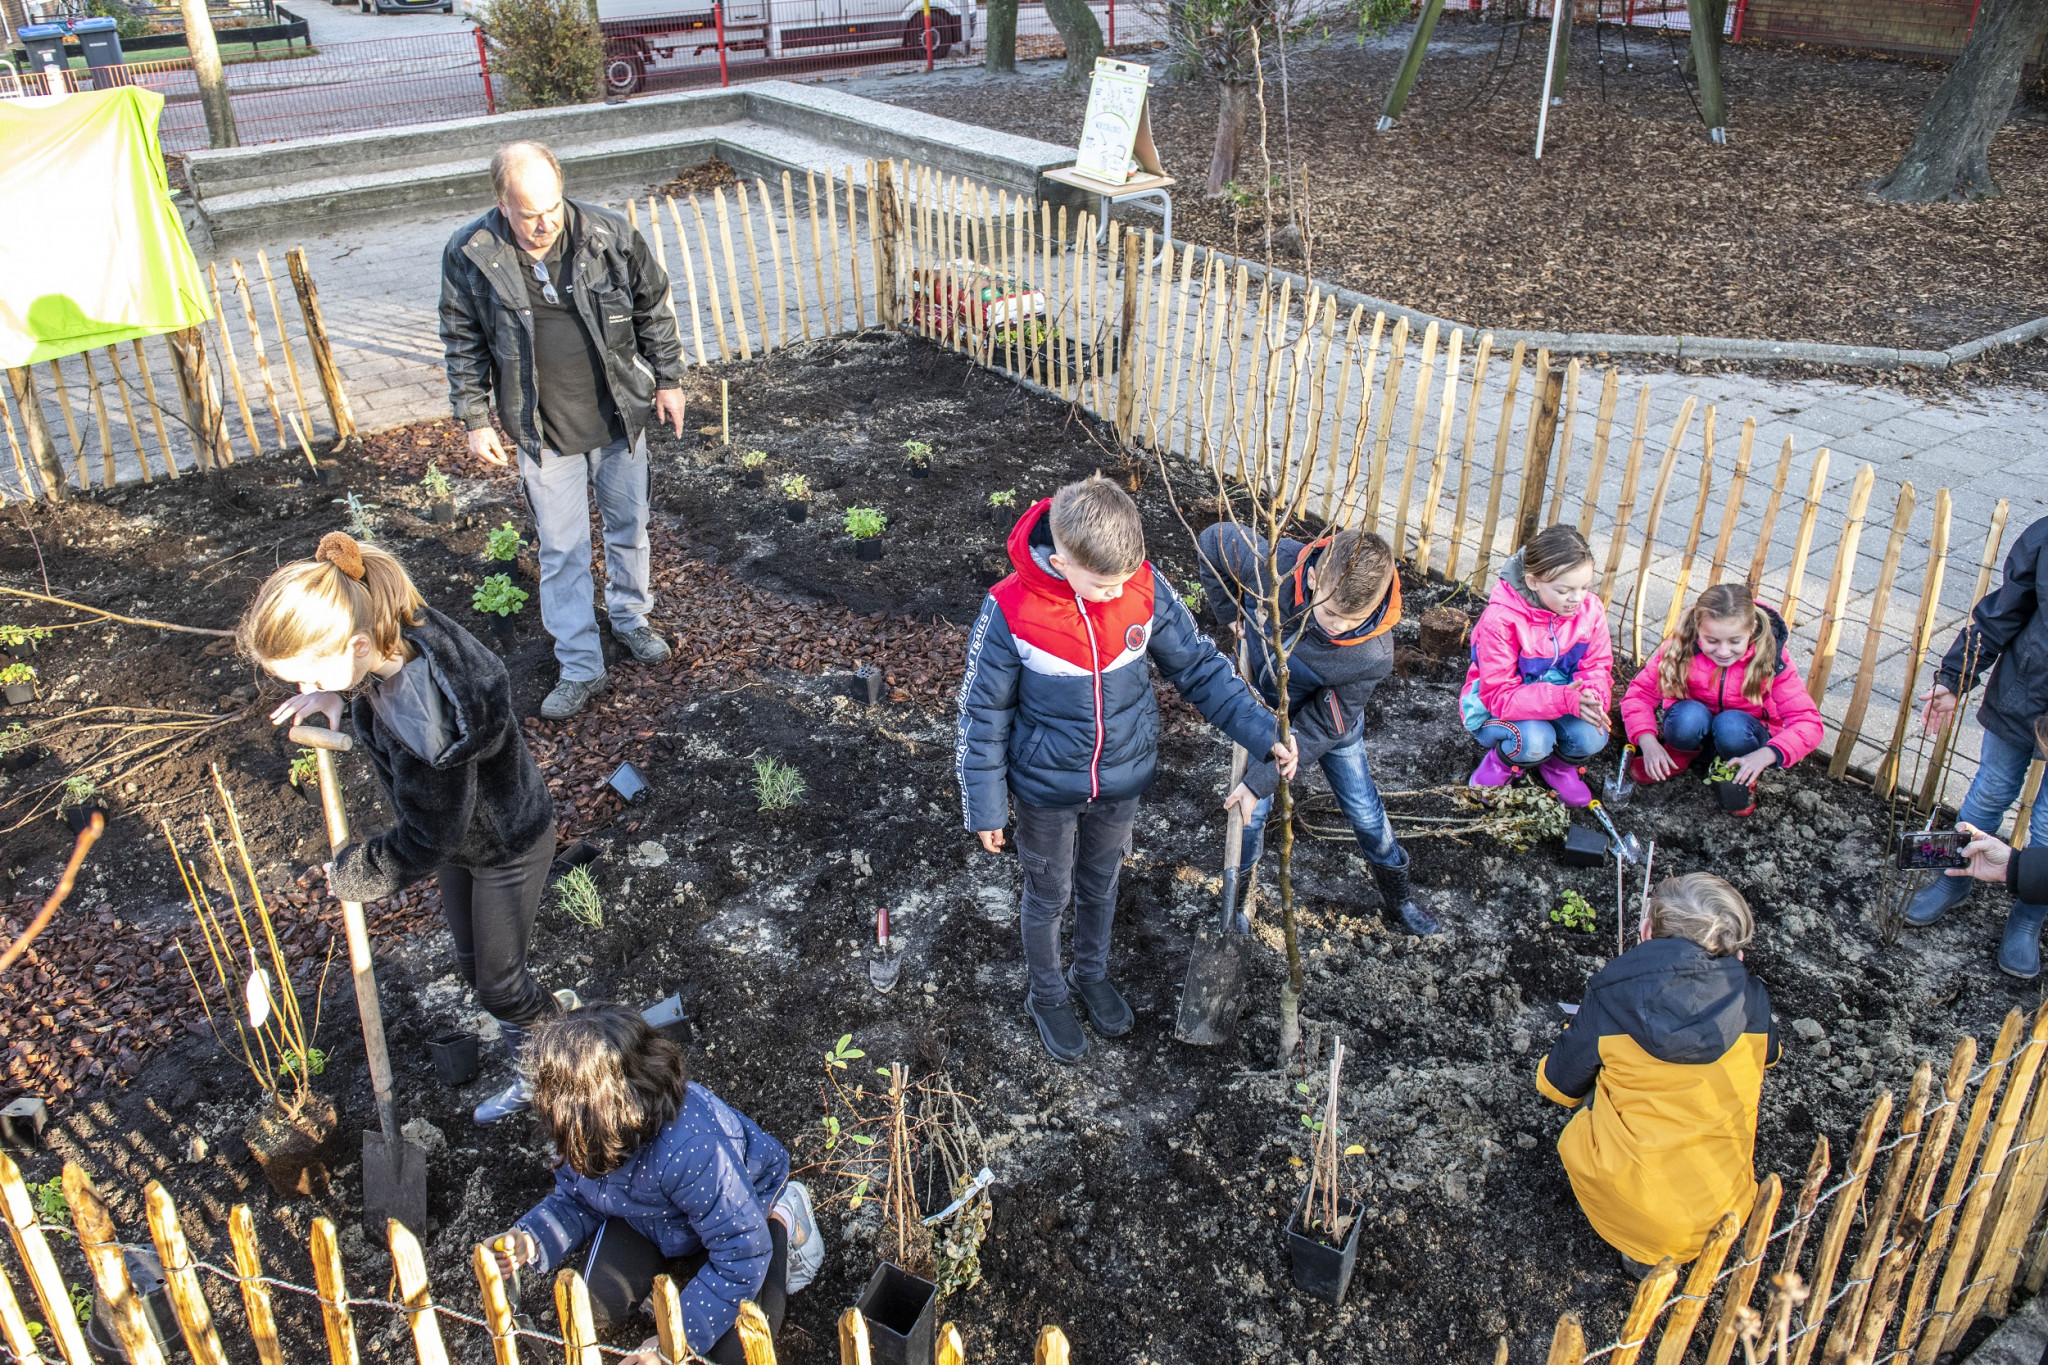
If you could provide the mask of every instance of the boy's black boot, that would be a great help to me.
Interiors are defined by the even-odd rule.
[[[1086,1056],[1091,1046],[1077,1014],[1071,997],[1055,1005],[1043,1005],[1027,996],[1027,1009],[1037,1028],[1043,1044],[1054,1060],[1064,1063],[1073,1063]]]
[[[1409,933],[1420,937],[1442,933],[1442,927],[1437,919],[1430,914],[1425,902],[1419,899],[1412,882],[1412,862],[1404,856],[1404,861],[1398,866],[1371,864],[1373,875],[1384,901],[1382,911],[1383,917],[1392,919],[1396,914]]]
[[[1079,998],[1085,1010],[1089,1024],[1101,1036],[1114,1038],[1128,1034],[1134,1022],[1133,1012],[1119,992],[1105,979],[1093,982],[1082,982],[1076,979],[1070,967],[1065,978],[1074,996]]]

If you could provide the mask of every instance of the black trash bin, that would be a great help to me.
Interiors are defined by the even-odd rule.
[[[61,72],[69,65],[65,47],[68,30],[62,24],[32,24],[19,27],[16,32],[27,53],[29,72],[40,73],[53,68]]]
[[[87,66],[93,68],[124,65],[122,45],[117,20],[107,17],[92,17],[74,21],[70,26],[81,47]]]

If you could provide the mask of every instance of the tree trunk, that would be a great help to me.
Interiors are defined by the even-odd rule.
[[[179,0],[189,52],[206,122],[210,148],[226,148],[239,146],[234,119],[214,32],[205,0]]]
[[[1900,203],[1967,202],[1999,193],[1989,167],[1988,148],[1993,136],[2006,119],[2019,89],[2023,65],[2048,32],[2048,0],[1983,0],[1971,39],[1929,101],[1910,146],[1897,167],[1870,187],[1876,197]]]
[[[1071,86],[1086,83],[1092,76],[1096,59],[1105,51],[1102,29],[1085,0],[1046,0],[1047,15],[1065,42],[1067,53],[1063,80]]]
[[[1016,40],[1018,13],[1018,0],[989,0],[985,38],[985,71],[998,74],[1016,74]]]
[[[1224,80],[1219,82],[1219,103],[1216,136],[1205,194],[1209,200],[1225,197],[1228,184],[1236,178],[1237,164],[1252,103],[1253,84],[1242,81]]]

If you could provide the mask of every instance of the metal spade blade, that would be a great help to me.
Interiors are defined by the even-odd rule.
[[[886,994],[893,990],[900,976],[902,965],[902,954],[890,945],[886,945],[883,956],[869,959],[867,966],[871,984],[879,993]]]

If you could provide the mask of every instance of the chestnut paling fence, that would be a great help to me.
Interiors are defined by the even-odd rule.
[[[238,259],[206,267],[213,316],[200,326],[10,370],[0,409],[12,468],[0,464],[0,506],[11,497],[48,498],[131,480],[177,479],[184,471],[232,466],[239,450],[251,457],[284,452],[311,459],[311,442],[324,436],[342,442],[357,433],[303,247],[285,253],[288,297],[263,251],[247,267]],[[314,414],[324,406],[324,425]]]
[[[160,1183],[152,1181],[143,1190],[144,1218],[165,1278],[164,1289],[181,1343],[199,1365],[228,1365],[230,1343],[252,1345],[262,1365],[296,1365],[314,1358],[315,1345],[294,1340],[279,1306],[292,1298],[317,1304],[328,1358],[335,1365],[359,1365],[358,1329],[379,1334],[402,1317],[419,1365],[449,1365],[447,1332],[486,1334],[495,1365],[562,1359],[569,1365],[595,1365],[630,1353],[598,1342],[586,1283],[572,1267],[557,1272],[552,1292],[561,1334],[540,1332],[516,1319],[518,1306],[488,1247],[473,1248],[479,1311],[464,1313],[436,1300],[420,1242],[396,1219],[387,1225],[394,1299],[350,1294],[335,1224],[324,1216],[313,1220],[309,1242],[313,1286],[265,1273],[251,1209],[236,1204],[226,1217],[231,1266],[194,1256],[178,1207]],[[140,1247],[123,1241],[107,1203],[78,1164],[66,1162],[60,1179],[71,1225],[43,1220],[14,1160],[0,1154],[0,1211],[34,1298],[24,1302],[7,1267],[0,1266],[0,1357],[19,1365],[92,1365],[93,1359],[58,1252],[81,1259],[106,1306],[109,1324],[132,1365],[161,1365],[165,1358],[129,1271],[127,1252]],[[705,1361],[687,1345],[678,1287],[665,1275],[656,1280],[652,1303],[662,1365]],[[774,1365],[776,1355],[767,1320],[751,1301],[741,1306],[738,1326],[748,1365]],[[870,1328],[857,1309],[848,1308],[838,1320],[841,1365],[870,1365]],[[1058,1326],[1046,1325],[1035,1340],[1034,1365],[1069,1365],[1069,1344]],[[949,1321],[937,1329],[937,1365],[964,1365],[965,1352],[957,1327]],[[29,1304],[41,1308],[32,1328]]]

